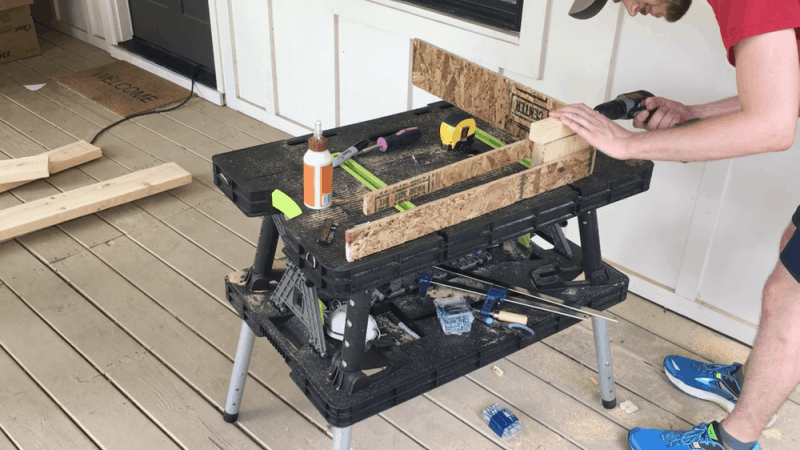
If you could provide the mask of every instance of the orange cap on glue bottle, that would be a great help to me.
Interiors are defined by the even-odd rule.
[[[313,209],[323,209],[329,207],[332,203],[332,190],[333,158],[328,149],[328,141],[322,134],[321,121],[317,120],[315,124],[314,134],[308,139],[308,150],[303,157],[304,167],[303,172],[304,178],[303,183],[303,199],[306,206]]]

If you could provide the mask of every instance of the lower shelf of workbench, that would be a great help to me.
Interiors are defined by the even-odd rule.
[[[324,358],[310,346],[308,331],[302,322],[292,314],[280,311],[268,300],[276,284],[271,284],[270,289],[253,293],[247,290],[242,272],[228,277],[226,283],[228,299],[257,336],[266,336],[291,368],[291,378],[333,427],[346,427],[379,413],[489,364],[577,323],[576,319],[504,303],[503,310],[529,315],[529,325],[534,334],[502,327],[490,327],[476,320],[469,332],[458,335],[445,335],[441,328],[433,304],[433,298],[462,294],[479,310],[484,299],[468,294],[430,290],[423,299],[415,292],[386,296],[376,295],[370,312],[380,326],[381,338],[371,342],[361,369],[369,376],[371,383],[367,388],[352,394],[336,389],[329,379],[332,356],[341,348],[341,342],[326,336],[327,354]],[[558,272],[572,278],[580,272],[580,248],[571,242],[573,260],[563,257],[554,250],[537,249],[527,260],[511,260],[501,246],[490,249],[489,262],[473,271],[478,274],[513,285],[531,288],[566,301],[570,306],[585,306],[598,310],[604,310],[624,300],[627,293],[628,278],[609,266],[605,266],[607,282],[602,285],[592,285],[587,281],[553,280],[559,278]],[[547,275],[551,287],[533,286],[530,274],[534,271]],[[420,337],[415,339],[398,327],[397,322],[403,322]]]

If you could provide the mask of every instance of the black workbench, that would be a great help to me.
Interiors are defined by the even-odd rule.
[[[505,328],[490,328],[476,322],[468,335],[446,336],[439,326],[430,296],[423,298],[415,291],[417,274],[443,264],[461,264],[478,274],[557,297],[572,305],[604,310],[625,299],[628,278],[601,261],[596,209],[647,190],[653,170],[652,162],[614,160],[598,152],[594,173],[586,178],[476,218],[352,262],[345,260],[344,229],[398,212],[392,209],[367,217],[362,214],[362,197],[369,189],[339,167],[334,172],[334,200],[331,208],[317,212],[302,206],[302,160],[308,135],[213,156],[215,183],[246,215],[264,217],[254,266],[226,279],[228,299],[244,320],[234,377],[246,372],[249,356],[246,340],[265,335],[292,367],[291,377],[334,427],[346,427],[499,359],[578,322],[573,318],[511,306],[504,309],[527,314],[535,335]],[[439,123],[456,109],[442,102],[417,110],[326,131],[331,152],[340,151],[368,136],[371,141],[406,127],[417,126],[424,132],[419,144],[384,154],[378,152],[356,157],[356,161],[388,185],[471,156],[465,153],[444,150],[439,141]],[[271,272],[279,233],[290,266],[301,273],[304,286],[311,286],[322,303],[349,302],[347,318],[353,325],[345,330],[344,342],[325,338],[326,353],[312,346],[308,324],[269,301],[283,272]],[[506,167],[413,201],[417,205],[526,169],[520,164]],[[304,213],[288,221],[270,204],[273,190],[280,189],[299,204]],[[525,233],[537,233],[555,245],[549,251],[533,244],[529,251],[512,243]],[[365,352],[364,337],[369,314],[377,319],[384,335]],[[578,216],[582,248],[566,240],[559,225]],[[320,246],[317,241],[324,219],[332,219],[339,227],[331,246]],[[241,392],[232,380],[225,420],[237,420]],[[508,144],[513,138],[479,120],[479,127]],[[393,325],[402,321],[421,337],[413,340]],[[613,402],[613,378],[602,394],[606,407]],[[479,308],[482,299],[473,296],[470,300]],[[488,150],[488,146],[476,144],[475,151]],[[572,281],[583,271],[585,281]],[[381,368],[367,376],[365,370]]]

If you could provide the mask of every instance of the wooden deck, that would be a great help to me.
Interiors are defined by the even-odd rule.
[[[176,162],[195,176],[190,185],[0,244],[0,449],[330,449],[332,431],[288,376],[288,368],[266,340],[257,339],[239,422],[230,426],[221,417],[241,322],[224,299],[224,275],[251,265],[260,221],[246,218],[212,185],[211,155],[283,138],[287,135],[232,110],[197,99],[171,113],[140,118],[114,128],[98,140],[105,157],[0,195],[1,209],[166,162]],[[665,355],[676,354],[717,362],[743,361],[750,349],[633,295],[612,310],[621,322],[609,326],[619,402],[630,400],[640,409],[632,414],[600,407],[591,325],[578,325],[495,364],[505,373],[500,377],[487,367],[353,426],[353,449],[627,449],[627,431],[635,426],[687,429],[699,422],[722,419],[726,414],[716,405],[686,397],[669,384],[660,365]],[[43,55],[0,65],[0,158],[29,156],[92,136],[120,117],[49,80],[52,76],[112,62],[108,53],[44,27],[39,29]],[[784,405],[775,426],[765,431],[760,444],[767,450],[800,449],[800,392]],[[522,433],[507,441],[499,440],[480,420],[479,410],[495,401],[509,406],[523,422]],[[35,93],[22,86],[48,83]]]

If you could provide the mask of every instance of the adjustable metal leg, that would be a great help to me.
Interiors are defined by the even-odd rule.
[[[255,336],[255,335],[248,325],[243,321],[239,340],[225,408],[223,417],[226,422],[233,423],[237,421],[240,406],[249,367]]]
[[[352,426],[344,428],[340,428],[334,427],[334,432],[332,444],[332,450],[349,450],[350,446],[350,442],[352,430]]]
[[[602,403],[606,409],[613,409],[616,405],[616,399],[615,388],[611,358],[611,353],[606,320],[593,316],[592,320],[598,369]]]

